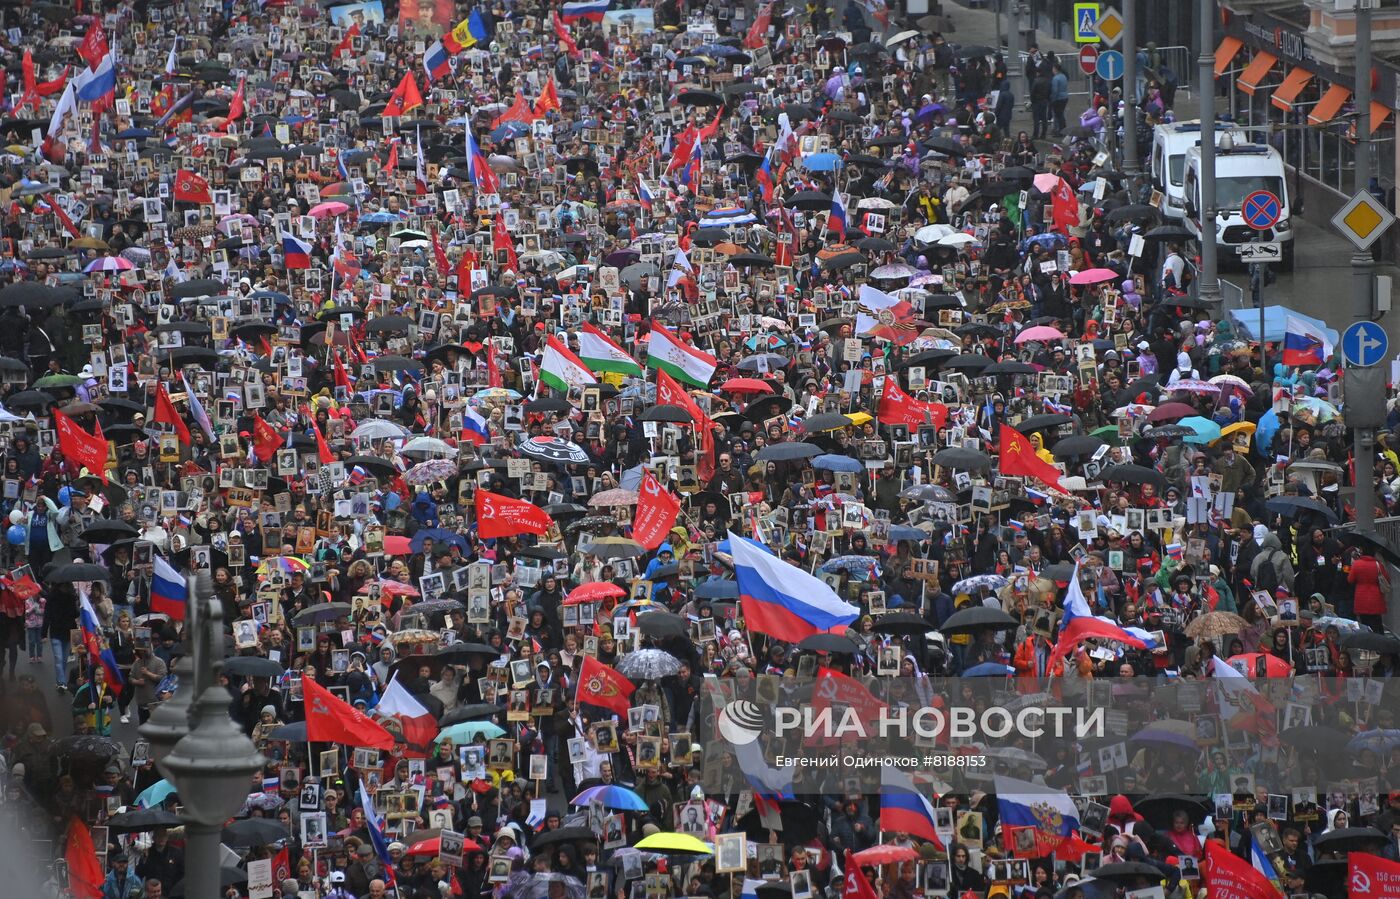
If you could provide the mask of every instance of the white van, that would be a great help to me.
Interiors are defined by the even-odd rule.
[[[1216,216],[1213,230],[1221,263],[1238,260],[1239,246],[1248,243],[1281,243],[1283,270],[1292,271],[1294,262],[1294,234],[1290,218],[1290,203],[1285,165],[1277,149],[1261,144],[1237,143],[1230,140],[1221,142],[1216,152]],[[1187,231],[1199,241],[1203,235],[1200,190],[1200,147],[1194,146],[1187,151],[1183,187],[1186,202],[1184,223]],[[1244,198],[1261,189],[1271,192],[1281,199],[1280,219],[1272,229],[1256,230],[1243,220],[1242,206]]]
[[[1166,217],[1180,221],[1185,213],[1184,174],[1187,150],[1200,144],[1200,124],[1199,119],[1160,124],[1154,127],[1153,143],[1150,159],[1150,172],[1154,188],[1161,192],[1165,201],[1161,210]],[[1227,133],[1236,144],[1248,143],[1248,137],[1244,131],[1219,122],[1214,133],[1217,147]]]

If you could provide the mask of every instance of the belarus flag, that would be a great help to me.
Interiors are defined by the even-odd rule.
[[[1285,321],[1285,331],[1283,357],[1283,363],[1289,366],[1322,365],[1333,354],[1333,345],[1327,334],[1313,322],[1288,314]]]
[[[310,244],[299,239],[288,232],[282,231],[281,236],[282,246],[284,257],[284,265],[286,269],[311,269],[310,253],[312,248]]]

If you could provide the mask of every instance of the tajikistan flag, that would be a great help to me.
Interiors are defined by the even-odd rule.
[[[653,320],[648,338],[648,367],[662,369],[678,380],[699,387],[707,386],[717,366],[717,358],[688,346],[673,335],[663,326]]]
[[[540,367],[540,379],[549,386],[565,392],[572,386],[584,386],[596,384],[597,380],[580,359],[555,337],[551,336],[548,340]]]
[[[588,369],[598,373],[607,372],[638,376],[642,375],[642,369],[635,359],[601,331],[590,323],[585,322],[578,336],[580,349],[579,356]]]

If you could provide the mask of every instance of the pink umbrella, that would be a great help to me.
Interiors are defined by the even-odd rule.
[[[310,209],[308,214],[314,218],[321,218],[337,216],[348,212],[350,208],[347,204],[337,201],[327,201],[316,205]]]
[[[1103,268],[1092,268],[1071,274],[1070,281],[1071,285],[1090,285],[1114,280],[1118,277],[1117,273],[1109,269]]]
[[[1029,327],[1021,331],[1015,338],[1014,343],[1021,344],[1032,341],[1045,342],[1063,340],[1066,336],[1054,327],[1041,325]]]
[[[1046,194],[1050,193],[1057,187],[1060,176],[1054,173],[1041,173],[1034,176],[1033,181],[1034,187],[1039,191]]]

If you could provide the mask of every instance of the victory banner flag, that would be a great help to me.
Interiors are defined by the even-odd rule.
[[[680,501],[672,495],[650,471],[645,470],[639,489],[639,498],[633,524],[633,537],[644,549],[653,550],[665,542],[680,512]]]
[[[485,538],[505,537],[528,533],[533,534],[544,534],[554,522],[548,514],[531,503],[488,491],[477,491],[475,505],[479,537]]]

